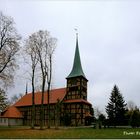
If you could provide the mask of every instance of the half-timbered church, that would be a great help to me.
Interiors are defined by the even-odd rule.
[[[71,126],[80,126],[87,125],[91,122],[89,122],[91,116],[92,118],[92,105],[87,100],[87,85],[88,81],[83,71],[81,63],[79,50],[78,41],[78,34],[76,37],[76,47],[74,60],[72,69],[70,73],[66,78],[66,86],[65,88],[53,89],[50,91],[50,124],[55,126],[56,120],[58,124],[62,126],[66,125]],[[32,99],[32,93],[29,93],[25,95],[20,99],[13,105],[6,109],[2,114],[0,118],[0,124],[11,125],[31,125]],[[39,125],[40,123],[40,118],[41,98],[41,92],[36,92],[35,95],[35,125]],[[47,92],[45,92],[44,97],[44,125],[47,125],[48,113],[47,108]],[[56,107],[58,104],[58,100],[60,103],[59,107],[59,111],[60,112],[56,111]]]

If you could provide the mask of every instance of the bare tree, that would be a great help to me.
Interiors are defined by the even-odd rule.
[[[34,35],[31,35],[26,41],[26,50],[25,48],[26,54],[30,57],[31,63],[31,72],[32,70],[31,74],[32,90],[32,114],[31,121],[32,119],[31,124],[31,128],[34,129],[35,117],[35,75],[36,69],[38,62],[39,59],[38,58],[36,47],[34,44]]]
[[[48,42],[49,43],[45,45],[48,46],[48,62],[47,71],[48,69],[47,74],[47,85],[48,89],[47,87],[48,98],[47,96],[48,102],[48,128],[50,128],[50,99],[49,95],[50,97],[50,93],[52,78],[52,56],[55,48],[56,40],[57,39],[51,38],[50,38]]]
[[[17,94],[19,95],[15,94],[11,97],[9,101],[10,105],[14,104],[15,103],[21,98],[23,97],[23,94],[21,93]]]
[[[102,112],[97,105],[95,108],[94,106],[94,111],[96,119],[100,118],[99,117],[102,113]]]
[[[13,84],[14,73],[17,67],[16,60],[16,55],[19,50],[19,41],[21,38],[18,34],[15,27],[14,26],[14,22],[12,18],[4,15],[2,14],[4,13],[0,12],[0,85],[3,86],[7,87]]]
[[[44,123],[44,95],[46,84],[47,81],[48,100],[48,128],[50,128],[50,114],[49,97],[51,83],[52,73],[52,56],[56,46],[56,39],[51,37],[49,32],[47,31],[43,31],[41,30],[31,35],[33,39],[32,40],[32,44],[36,49],[38,59],[41,71],[42,87],[41,91],[42,91],[41,105],[40,116],[40,129],[43,129]]]
[[[136,106],[136,104],[132,101],[128,101],[127,104],[127,108],[130,110],[135,110]]]

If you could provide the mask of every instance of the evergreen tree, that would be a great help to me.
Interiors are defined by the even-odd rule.
[[[117,125],[124,125],[125,123],[125,107],[126,105],[122,95],[119,90],[119,88],[115,85],[111,93],[110,100],[107,106],[106,107],[106,112],[108,116],[109,124],[110,125],[116,126]]]
[[[0,88],[0,113],[4,111],[4,110],[8,105],[8,101],[4,90]]]

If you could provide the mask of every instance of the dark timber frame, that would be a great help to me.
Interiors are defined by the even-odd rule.
[[[57,112],[56,111],[56,104],[50,104],[50,118],[51,120],[50,125],[55,125],[56,122],[58,126],[59,125],[67,125],[74,126],[85,125],[86,123],[86,118],[91,112],[92,105],[87,101],[87,83],[88,81],[84,73],[82,68],[79,50],[78,43],[78,34],[76,34],[76,47],[74,61],[72,70],[66,79],[67,81],[66,94],[64,98],[61,102],[62,102],[59,113]],[[24,125],[31,125],[31,114],[32,106],[24,106],[22,107],[18,107],[18,108],[22,113],[24,121]],[[40,125],[40,111],[41,105],[35,105],[35,125]],[[47,104],[44,104],[44,125],[47,125],[48,115],[48,109]]]

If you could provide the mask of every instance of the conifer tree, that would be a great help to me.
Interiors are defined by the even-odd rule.
[[[5,91],[4,90],[0,88],[0,113],[4,111],[9,104],[8,103],[7,97]]]
[[[125,123],[125,107],[126,105],[122,95],[119,90],[119,88],[115,85],[111,93],[111,95],[109,99],[110,100],[107,106],[106,107],[106,112],[108,116],[109,124],[110,125],[116,126],[117,125],[124,125]]]

